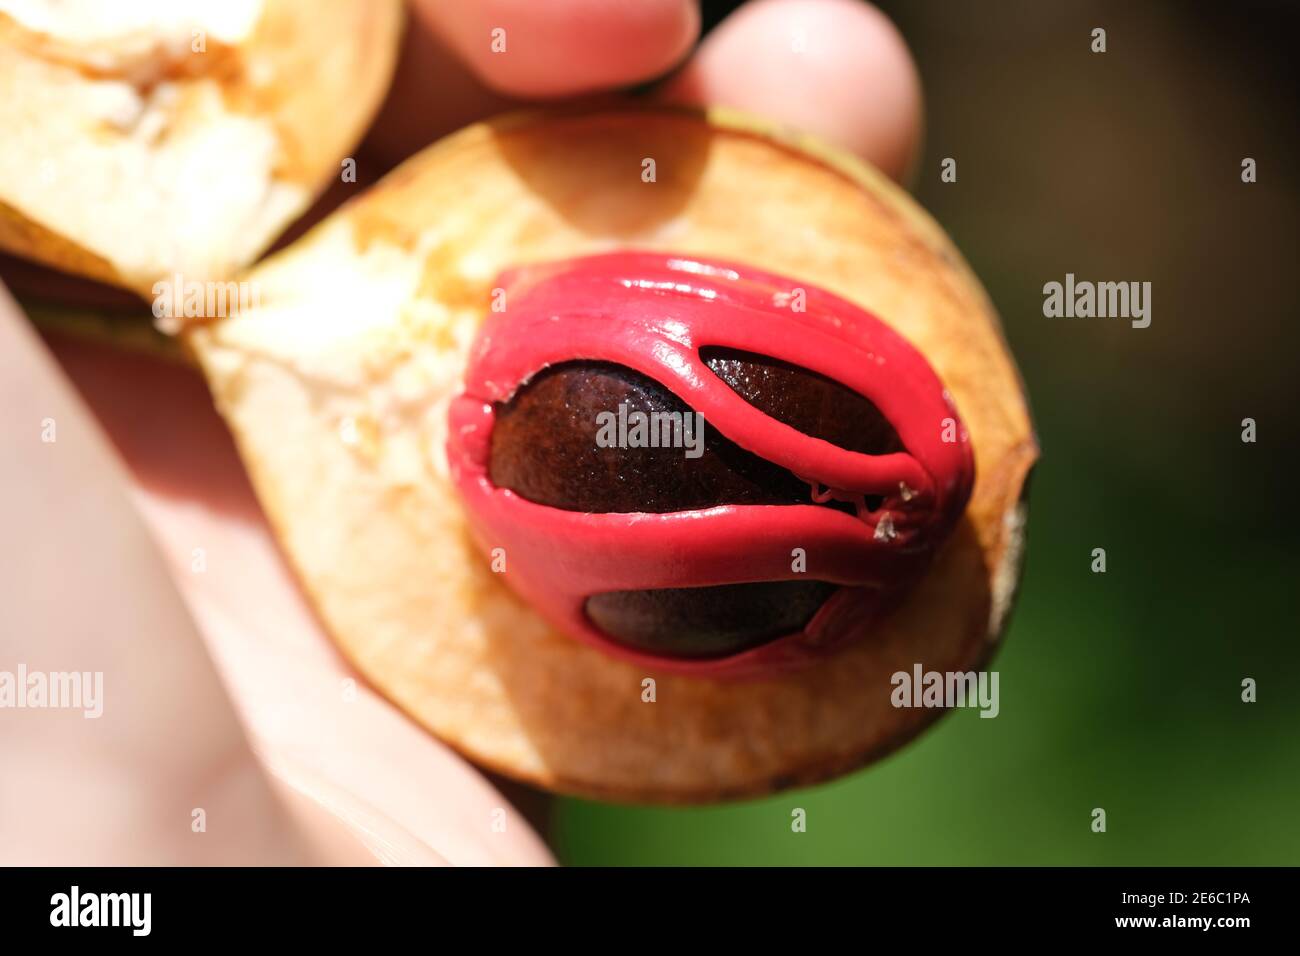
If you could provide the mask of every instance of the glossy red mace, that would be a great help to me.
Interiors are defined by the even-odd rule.
[[[821,656],[851,640],[870,639],[872,624],[924,571],[966,507],[975,474],[968,436],[942,383],[919,352],[880,320],[839,297],[802,282],[734,264],[657,253],[621,252],[513,269],[498,279],[502,308],[489,314],[472,349],[461,394],[452,402],[447,455],[479,545],[501,560],[505,582],[566,634],[645,667],[715,678],[758,678]]]

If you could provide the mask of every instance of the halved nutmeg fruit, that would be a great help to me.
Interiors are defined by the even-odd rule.
[[[1021,564],[1025,481],[1038,453],[1020,383],[987,298],[941,230],[907,197],[869,167],[731,112],[630,109],[521,115],[471,127],[433,146],[243,278],[257,286],[260,306],[187,332],[288,555],[327,627],[360,671],[413,718],[481,764],[547,788],[593,796],[675,802],[749,795],[823,779],[862,765],[914,736],[937,712],[892,706],[893,673],[973,670],[989,657],[1005,624]]]
[[[342,176],[341,162],[364,131],[387,90],[400,36],[402,0],[136,0],[132,2],[0,0],[0,250],[152,297],[157,281],[218,281],[254,261],[333,179]]]

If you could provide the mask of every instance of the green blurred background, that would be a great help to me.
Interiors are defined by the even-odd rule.
[[[923,1],[881,3],[915,51],[926,95],[926,141],[913,190],[957,242],[993,297],[1026,380],[1044,454],[1033,480],[1028,564],[1008,639],[992,667],[1001,673],[1001,713],[995,721],[957,710],[892,758],[836,783],[752,802],[697,809],[659,809],[562,800],[555,823],[561,860],[576,864],[1300,864],[1299,522],[1291,464],[1300,434],[1297,404],[1297,134],[1294,8],[1285,3]],[[1152,281],[1152,324],[1144,330],[1109,319],[1046,319],[1041,287],[1069,272],[1081,279]],[[942,158],[957,158],[958,182],[939,182]],[[1242,158],[1257,159],[1258,183],[1241,183]],[[1107,574],[1089,571],[1094,547],[1107,549]],[[1108,52],[1090,52],[1090,31],[1107,29]],[[706,25],[715,23],[735,4],[705,4]],[[1107,833],[1090,831],[1092,808],[1107,809]],[[1244,417],[1258,421],[1258,443],[1240,441]],[[1240,701],[1244,677],[1258,681],[1258,702]],[[790,831],[794,807],[807,810],[807,833]]]

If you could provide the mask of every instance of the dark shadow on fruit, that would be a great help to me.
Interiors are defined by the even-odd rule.
[[[598,128],[576,117],[555,122],[556,134],[543,140],[533,135],[513,136],[509,128],[494,130],[495,148],[534,195],[547,202],[558,215],[585,233],[613,238],[629,239],[650,233],[678,215],[693,196],[707,161],[712,135],[703,125],[685,118],[680,122],[661,113],[645,116],[631,111],[616,121],[607,119]]]

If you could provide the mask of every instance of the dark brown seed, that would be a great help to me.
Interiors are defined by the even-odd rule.
[[[613,592],[594,595],[587,600],[587,615],[596,626],[623,645],[658,655],[695,659],[725,656],[742,651],[803,627],[835,589],[835,585],[817,581],[777,581],[706,587]]]
[[[543,505],[585,512],[666,512],[705,508],[723,504],[789,504],[810,502],[809,486],[786,470],[744,450],[705,423],[705,447],[700,458],[687,458],[682,448],[604,448],[596,446],[597,416],[626,404],[629,411],[689,413],[689,407],[657,381],[624,367],[601,362],[575,362],[549,367],[523,386],[510,402],[497,405],[490,460],[492,482]],[[704,359],[720,378],[757,408],[807,434],[864,454],[883,454],[901,449],[896,432],[871,402],[839,384],[774,359],[726,350],[703,350]]]
[[[626,404],[628,411],[689,413],[691,409],[664,386],[635,371],[610,363],[578,361],[547,368],[521,387],[511,401],[497,405],[489,467],[492,483],[540,504],[582,512],[669,512],[732,504],[810,504],[810,487],[788,471],[739,447],[705,421],[703,454],[689,459],[682,448],[609,448],[597,446],[598,416]],[[802,627],[835,588],[818,581],[787,581],[713,587],[617,592],[591,596],[586,609],[594,624],[616,640],[654,653],[682,657],[708,657],[733,653]],[[776,359],[725,349],[704,349],[700,353],[713,372],[753,406],[807,434],[860,453],[881,454],[902,450],[896,431],[870,401],[838,383]],[[853,513],[851,505],[833,502],[828,505]]]
[[[872,402],[836,381],[775,358],[731,349],[706,347],[700,350],[701,356],[713,372],[750,403],[770,416],[804,433],[854,452],[877,455],[902,451],[903,447],[895,429]]]

